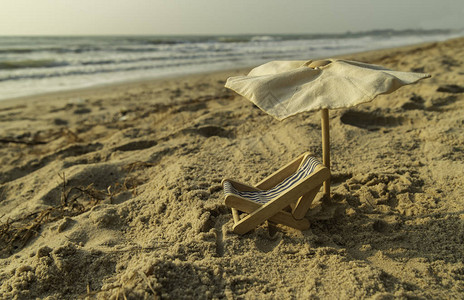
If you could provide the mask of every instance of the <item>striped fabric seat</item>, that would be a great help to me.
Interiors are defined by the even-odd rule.
[[[312,173],[313,173],[317,166],[321,164],[320,162],[313,157],[308,156],[303,164],[299,168],[297,171],[280,183],[271,189],[267,190],[257,191],[239,191],[228,181],[224,181],[224,194],[233,194],[252,201],[256,202],[260,204],[264,204],[277,197],[284,193],[290,189],[297,183],[301,180],[307,177]]]

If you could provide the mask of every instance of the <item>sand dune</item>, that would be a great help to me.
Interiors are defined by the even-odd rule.
[[[332,203],[322,203],[319,196],[308,215],[312,228],[302,232],[278,225],[270,234],[265,224],[243,237],[231,233],[232,219],[229,209],[224,206],[220,182],[225,176],[254,184],[306,150],[321,157],[320,118],[318,113],[304,113],[280,122],[267,115],[246,100],[223,87],[227,77],[248,72],[242,70],[120,85],[0,102],[0,298],[5,299],[73,299],[78,298],[153,299],[153,295],[167,299],[304,298],[324,299],[461,298],[464,292],[464,83],[464,38],[449,41],[350,55],[344,58],[382,65],[393,69],[431,73],[431,78],[352,109],[331,111],[332,179]]]

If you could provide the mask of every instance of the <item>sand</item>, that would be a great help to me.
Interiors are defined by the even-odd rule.
[[[0,102],[0,299],[7,299],[153,299],[159,297],[165,299],[336,299],[439,299],[462,298],[464,294],[464,38],[449,41],[350,55],[344,58],[382,65],[398,70],[428,72],[434,77],[352,109],[330,111],[332,158],[332,200],[326,203],[318,196],[307,216],[312,228],[302,232],[283,226],[268,229],[266,223],[242,237],[231,232],[233,222],[230,210],[224,205],[220,181],[227,177],[254,184],[307,150],[321,158],[320,117],[319,113],[304,113],[280,122],[267,115],[246,100],[223,87],[227,77],[248,72],[239,70],[103,87]]]

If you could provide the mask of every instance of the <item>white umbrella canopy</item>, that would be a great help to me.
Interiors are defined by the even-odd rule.
[[[331,109],[348,108],[374,99],[377,95],[390,93],[402,86],[416,82],[422,79],[430,77],[428,74],[396,71],[390,70],[380,66],[352,61],[332,59],[317,61],[273,61],[254,68],[248,75],[232,77],[228,79],[225,86],[250,100],[265,112],[280,120],[304,111],[315,111],[323,109]]]
[[[330,163],[328,109],[337,109],[353,107],[359,104],[371,101],[378,95],[391,93],[402,86],[414,83],[422,79],[429,78],[429,74],[410,72],[394,71],[381,66],[352,61],[335,59],[328,59],[315,61],[273,61],[257,67],[250,71],[248,75],[228,78],[225,87],[234,91],[248,99],[264,111],[279,120],[283,119],[302,112],[322,110],[323,163],[330,169]],[[326,195],[330,195],[330,182],[326,182],[324,188]]]

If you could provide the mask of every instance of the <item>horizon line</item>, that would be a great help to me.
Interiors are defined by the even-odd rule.
[[[464,31],[464,27],[462,28],[443,28],[427,29],[419,28],[397,29],[388,28],[357,31],[348,30],[343,32],[335,32],[327,33],[321,32],[315,33],[305,32],[283,33],[187,33],[183,34],[177,33],[171,34],[165,33],[161,34],[149,33],[144,34],[132,33],[125,33],[103,34],[98,33],[80,34],[6,34],[0,33],[0,37],[113,37],[121,36],[119,37],[154,36],[172,37],[179,36],[224,36],[290,36],[294,35],[305,36],[303,35],[312,36],[330,36],[370,34],[375,33],[389,33],[387,32],[396,33],[421,32],[428,33],[440,32],[455,33]]]

